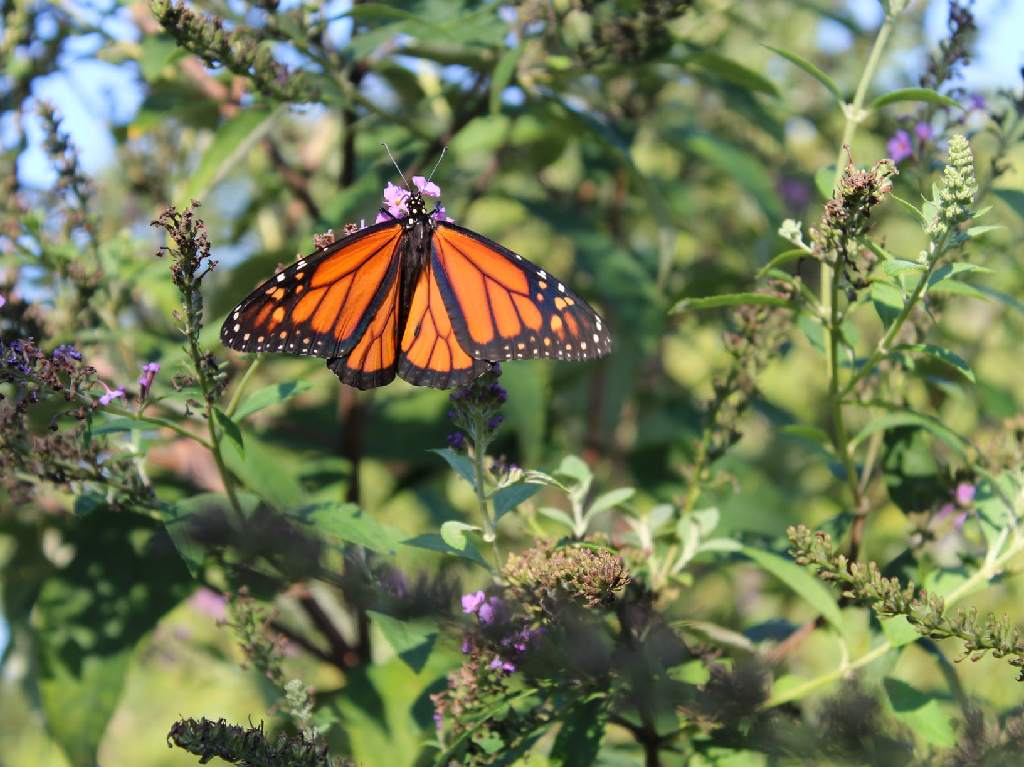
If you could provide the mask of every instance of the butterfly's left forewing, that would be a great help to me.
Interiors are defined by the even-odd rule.
[[[387,222],[360,231],[298,261],[258,287],[230,313],[221,330],[221,339],[229,348],[246,352],[272,351],[295,354],[307,354],[331,359],[344,356],[362,347],[369,332],[380,317],[382,305],[393,299],[399,267],[398,253],[403,231],[399,223]],[[366,360],[378,349],[366,349]]]
[[[590,359],[603,356],[611,350],[611,336],[601,317],[584,301],[561,282],[519,255],[474,232],[450,223],[441,223],[434,233],[431,265],[437,275],[438,286],[459,342],[468,354],[477,359],[497,361],[543,357],[570,360]]]

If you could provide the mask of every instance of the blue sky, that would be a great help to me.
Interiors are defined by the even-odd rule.
[[[66,61],[64,71],[38,82],[34,95],[52,102],[65,117],[64,126],[78,148],[84,169],[92,175],[101,171],[112,161],[114,144],[111,134],[112,125],[129,122],[142,100],[135,64],[114,65],[82,57]],[[973,62],[964,72],[963,83],[968,89],[985,91],[1000,87],[1019,89],[1021,84],[1020,69],[1024,64],[1024,0],[976,0],[975,11],[981,33]],[[27,183],[43,186],[53,182],[53,172],[39,146],[39,128],[33,127],[32,145],[21,161],[21,171]],[[947,3],[943,0],[932,0],[926,10],[926,31],[929,42],[934,43],[945,34]],[[840,52],[850,45],[850,33],[838,24],[823,21],[819,30],[819,43],[823,49]],[[873,0],[849,0],[848,6],[865,29],[877,26],[881,19],[881,6]],[[110,32],[131,40],[136,32],[125,16],[108,23]],[[90,3],[67,0],[66,6],[78,8],[88,17]],[[0,651],[6,645],[7,633],[5,623],[0,619]],[[903,64],[911,73],[921,65],[912,60]],[[0,137],[9,126],[0,125]],[[90,50],[86,47],[77,53],[87,54]]]

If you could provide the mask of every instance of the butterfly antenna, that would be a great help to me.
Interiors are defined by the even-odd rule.
[[[446,146],[443,146],[440,155],[438,159],[428,175],[427,180],[429,182],[432,178],[434,173],[445,155],[447,148]]]
[[[382,146],[383,146],[388,156],[391,160],[403,181],[407,189],[411,189],[411,187],[406,179],[402,170],[393,156],[387,144],[382,141]]]

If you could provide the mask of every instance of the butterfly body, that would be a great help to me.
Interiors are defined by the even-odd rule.
[[[257,288],[230,313],[221,330],[221,339],[229,348],[250,352],[266,351],[321,356],[344,383],[363,389],[384,385],[397,375],[413,384],[441,388],[463,385],[483,373],[496,361],[531,358],[586,359],[602,356],[610,350],[611,338],[599,315],[563,284],[525,259],[480,235],[439,218],[437,209],[430,213],[420,192],[410,192],[401,218],[387,213],[386,219],[335,242],[296,262]]]

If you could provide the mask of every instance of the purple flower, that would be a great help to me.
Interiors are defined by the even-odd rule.
[[[468,614],[473,614],[477,613],[481,606],[485,604],[486,597],[483,591],[477,591],[472,593],[463,595],[461,599],[462,612]]]
[[[433,215],[436,221],[454,222],[452,218],[446,215],[446,209],[442,206],[438,206]]]
[[[495,622],[499,613],[503,606],[501,599],[497,597],[490,597],[486,602],[480,605],[477,611],[477,615],[479,620],[482,625],[489,625]]]
[[[905,130],[898,130],[887,142],[887,151],[891,159],[897,164],[905,160],[913,155],[913,144],[910,136]]]
[[[914,127],[914,134],[921,142],[925,143],[931,141],[934,137],[934,132],[930,124],[926,122],[918,122]]]
[[[437,198],[441,197],[441,191],[438,185],[422,176],[413,176],[413,183],[422,195]]]
[[[0,308],[2,308],[6,303],[6,299],[1,293],[0,295]]]
[[[382,223],[393,219],[387,215],[382,211],[377,214],[377,215],[374,221],[374,224]]]
[[[974,500],[976,493],[976,486],[968,482],[961,482],[956,485],[954,496],[957,504],[961,507],[969,506]]]
[[[447,438],[448,445],[454,450],[461,451],[466,448],[466,438],[463,432],[457,431],[449,434]]]
[[[402,187],[392,183],[388,182],[383,194],[383,198],[386,204],[390,207],[398,208],[404,205],[408,197],[408,191]]]
[[[75,349],[74,345],[61,344],[53,350],[52,355],[54,359],[62,360],[71,359],[77,361],[81,361],[82,357],[81,353]]]
[[[803,181],[799,179],[791,177],[782,177],[777,184],[777,190],[786,205],[789,209],[799,211],[806,207],[811,200],[811,189],[809,185]]]
[[[511,662],[502,660],[499,656],[497,656],[489,663],[489,668],[495,670],[500,670],[506,673],[511,673],[516,670],[516,666]]]
[[[972,93],[969,98],[969,110],[972,111],[976,110],[983,111],[986,109],[986,101],[984,96],[980,93]]]
[[[199,612],[220,621],[224,619],[226,615],[226,601],[223,596],[207,588],[204,587],[197,590],[189,600],[190,606]]]
[[[120,398],[124,398],[125,394],[124,386],[111,389],[105,382],[100,381],[101,384],[106,392],[100,396],[99,401],[100,405],[107,406],[115,399]]]
[[[473,645],[471,641],[468,637],[464,637],[461,644],[461,650],[463,654],[468,654],[472,651]]]
[[[147,396],[156,374],[160,371],[160,365],[156,362],[150,362],[142,365],[142,372],[138,379],[138,383],[140,388],[140,395],[143,399]]]

